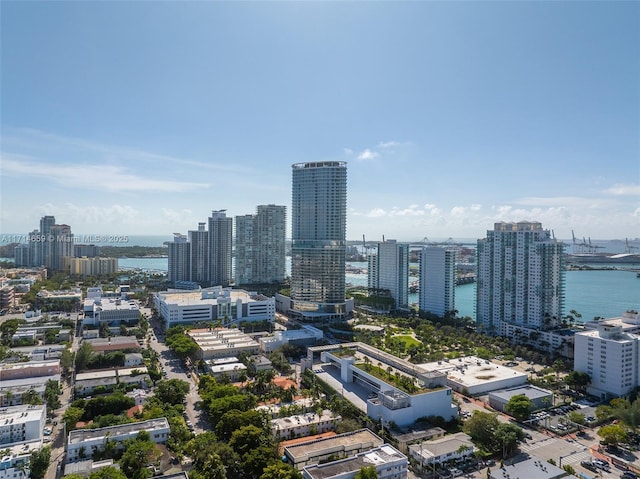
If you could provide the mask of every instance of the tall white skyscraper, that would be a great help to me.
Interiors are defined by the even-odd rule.
[[[209,255],[209,246],[208,233],[205,222],[198,223],[198,230],[192,230],[188,231],[188,240],[190,244],[190,281],[200,284],[201,286],[205,286],[209,284],[209,263],[208,259]]]
[[[399,243],[395,240],[387,240],[377,244],[377,254],[368,255],[368,287],[371,288],[388,290],[391,296],[394,300],[396,309],[408,308],[409,274],[409,244]]]
[[[300,163],[292,165],[292,267],[291,290],[292,310],[302,315],[309,313],[329,317],[342,317],[345,313],[345,289],[346,216],[347,194],[347,166],[345,162],[328,161],[324,162]]]
[[[493,230],[489,230],[485,239],[478,240],[477,253],[476,320],[478,327],[489,333],[502,334],[507,325],[515,325],[538,330],[550,329],[558,325],[562,318],[565,288],[563,260],[564,244],[552,237],[551,232],[543,229],[540,222],[520,222],[516,223],[496,223]]]
[[[455,297],[456,263],[457,254],[456,250],[439,247],[422,247],[420,257],[420,276],[419,307],[421,311],[430,312],[443,318],[447,312],[455,310]]]
[[[235,220],[236,236],[236,251],[235,280],[236,284],[252,284],[282,282],[285,277],[285,244],[286,222],[286,207],[277,205],[258,205],[255,215],[237,216]]]
[[[171,284],[174,284],[179,281],[190,281],[191,275],[190,255],[191,245],[187,240],[187,236],[178,233],[174,233],[174,241],[166,243],[168,247],[168,279]]]
[[[209,278],[211,286],[228,286],[232,281],[232,249],[233,219],[226,217],[226,210],[213,211],[208,220],[209,254]]]

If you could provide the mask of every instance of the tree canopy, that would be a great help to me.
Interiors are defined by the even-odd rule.
[[[529,418],[529,416],[534,407],[533,402],[524,394],[519,394],[511,397],[505,406],[505,411],[512,416],[518,420],[521,421]]]

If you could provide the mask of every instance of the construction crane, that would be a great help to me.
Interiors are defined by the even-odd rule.
[[[370,253],[369,252],[370,249],[375,249],[375,246],[368,246],[366,243],[365,236],[363,233],[363,245],[364,253],[365,257],[368,257]]]
[[[583,237],[583,243],[578,243],[575,236],[573,229],[572,231],[573,245],[574,249],[574,253],[576,253],[576,248],[578,248],[578,253],[584,253],[585,249],[588,245]]]
[[[588,240],[589,252],[595,253],[596,251],[597,253],[597,249],[604,248],[604,246],[601,246],[592,244],[591,239],[589,236]]]
[[[628,238],[625,238],[626,249],[626,253],[631,254],[633,254],[632,250],[637,249],[639,248],[636,246],[630,245],[629,242]]]

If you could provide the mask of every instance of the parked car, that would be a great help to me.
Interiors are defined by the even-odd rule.
[[[600,469],[604,470],[608,470],[610,467],[608,463],[604,461],[597,459],[593,459],[592,461],[595,466]]]
[[[589,470],[594,472],[598,472],[598,467],[591,461],[581,461],[581,466]]]

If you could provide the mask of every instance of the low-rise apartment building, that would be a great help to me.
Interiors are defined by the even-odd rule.
[[[22,443],[33,441],[41,441],[43,437],[43,432],[46,422],[46,405],[19,405],[0,408],[0,447],[7,447]]]
[[[454,434],[448,435],[432,440],[424,441],[417,444],[413,444],[408,447],[409,452],[409,456],[414,458],[419,465],[423,468],[431,469],[436,464],[442,464],[446,462],[473,456],[475,453],[475,447],[470,438],[467,434],[461,432]]]
[[[302,472],[304,479],[354,479],[363,467],[375,466],[378,479],[406,479],[408,471],[408,460],[406,456],[390,445],[386,444],[365,452],[360,453],[352,457],[332,462],[304,467]]]
[[[140,422],[94,429],[80,429],[71,431],[68,436],[67,443],[67,462],[75,462],[82,459],[90,457],[96,451],[103,451],[108,440],[116,443],[116,449],[121,449],[124,441],[137,437],[138,433],[142,431],[148,432],[151,440],[157,444],[165,444],[169,438],[170,428],[166,418],[159,418]]]
[[[328,431],[334,431],[342,418],[338,415],[334,415],[330,410],[324,410],[321,415],[314,413],[310,413],[274,419],[271,420],[271,429],[273,434],[276,439],[289,439],[322,433]]]
[[[325,462],[331,458],[344,458],[351,457],[359,453],[367,451],[384,444],[383,440],[368,429],[362,429],[345,433],[325,438],[312,440],[284,447],[284,455],[292,466],[301,471],[304,467]]]
[[[216,328],[212,330],[208,329],[200,329],[192,330],[187,333],[195,342],[198,348],[197,355],[200,359],[206,360],[236,356],[243,352],[252,355],[258,354],[259,348],[258,343],[242,332],[237,329]]]
[[[36,441],[23,443],[6,448],[3,447],[3,453],[0,457],[0,479],[26,479],[30,477],[30,462],[32,453],[42,448],[42,441]]]
[[[61,372],[60,364],[60,360],[56,359],[51,360],[33,361],[14,363],[6,363],[0,364],[0,384],[10,380],[50,376],[59,376]]]

